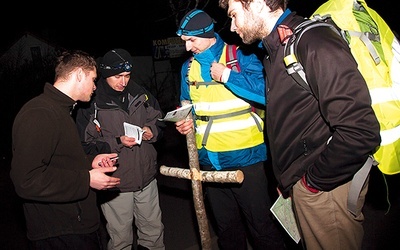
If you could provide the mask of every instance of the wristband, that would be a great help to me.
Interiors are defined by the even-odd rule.
[[[116,137],[116,140],[117,144],[122,144],[120,137]]]
[[[306,189],[313,193],[318,193],[319,191],[319,190],[315,188],[308,184],[306,179],[306,175],[303,175],[302,180],[301,178],[302,183]]]
[[[223,71],[223,72],[220,78],[220,82],[226,83],[228,80],[230,75],[231,69],[227,68],[226,67]]]

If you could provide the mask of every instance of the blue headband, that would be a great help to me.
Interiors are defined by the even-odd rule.
[[[208,32],[213,30],[214,26],[214,23],[212,22],[207,26],[206,27],[194,30],[185,30],[185,28],[188,24],[191,19],[198,14],[204,12],[201,10],[195,10],[187,16],[186,17],[183,21],[180,27],[176,33],[179,36],[183,35],[190,36],[197,36]]]

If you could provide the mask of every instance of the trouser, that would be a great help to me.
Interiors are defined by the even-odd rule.
[[[284,249],[284,244],[281,232],[273,219],[270,211],[271,201],[268,192],[268,183],[263,161],[254,165],[238,168],[231,168],[227,170],[234,170],[240,169],[244,174],[244,180],[241,184],[231,183],[205,183],[207,197],[216,222],[217,228],[218,244],[221,250],[229,249],[240,250],[247,249],[247,243],[246,230],[250,233],[249,240],[254,250],[259,249]],[[202,166],[203,170],[211,170],[210,166]]]
[[[158,193],[157,180],[155,179],[141,191],[119,193],[112,199],[100,205],[107,223],[106,227],[110,237],[107,248],[110,249],[132,249],[133,241],[133,221],[135,224],[137,229],[138,245],[145,247],[152,250],[161,249],[165,249],[164,242],[164,226],[161,219],[161,210],[159,204],[159,197]]]
[[[305,188],[300,179],[293,187],[293,194],[292,196],[296,213],[302,234],[302,238],[308,250],[322,249],[325,250],[352,249],[356,250],[361,248],[364,233],[362,223],[364,220],[364,216],[362,212],[355,216],[347,210],[347,202],[351,181],[344,184],[328,192],[322,191],[314,194]],[[362,188],[357,203],[357,211],[361,211],[365,201],[365,197],[368,189],[368,178]]]
[[[34,250],[55,250],[53,249],[62,250],[79,250],[83,249],[88,250],[103,250],[102,246],[99,233],[98,231],[94,231],[96,232],[85,234],[79,234],[63,235],[49,238],[41,240],[31,241],[29,245],[29,249]]]

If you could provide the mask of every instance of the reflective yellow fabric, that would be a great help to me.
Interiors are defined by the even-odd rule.
[[[398,41],[389,27],[379,14],[367,6],[365,0],[356,1],[364,7],[364,13],[361,12],[353,13],[353,8],[354,0],[329,0],[319,7],[314,13],[321,15],[330,14],[335,23],[343,30],[350,31],[368,31],[368,26],[376,26],[382,44],[373,43],[379,54],[381,59],[380,63],[376,65],[364,43],[357,37],[350,37],[350,46],[352,53],[358,64],[360,71],[365,78],[371,94],[372,102],[372,106],[380,123],[382,142],[378,150],[374,155],[375,159],[379,162],[378,168],[385,174],[393,174],[400,173],[400,53],[400,46]],[[372,18],[373,22],[366,25],[365,21]],[[364,20],[357,20],[356,16],[360,19]]]
[[[243,114],[214,120],[205,146],[206,149],[215,152],[224,152],[248,148],[259,145],[264,142],[263,137],[263,132],[259,130],[253,117],[255,117],[263,127],[263,121],[255,112],[250,112]],[[193,59],[188,76],[190,84],[190,96],[195,109],[196,116],[209,116],[222,115],[244,110],[251,108],[250,104],[235,96],[222,84],[217,84],[214,82],[211,84],[204,83],[201,77],[201,72],[199,63]],[[204,135],[209,121],[203,121],[196,118],[196,142],[199,149],[201,148]],[[226,49],[224,47],[224,51],[221,56],[219,62],[225,64],[225,53]],[[194,85],[195,82],[202,84]]]

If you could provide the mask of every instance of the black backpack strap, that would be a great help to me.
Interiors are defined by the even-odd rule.
[[[306,75],[303,67],[297,58],[297,47],[304,32],[315,27],[319,27],[323,26],[328,27],[335,31],[339,35],[342,37],[344,36],[334,24],[330,23],[331,19],[329,15],[322,16],[316,15],[311,19],[306,19],[302,22],[294,29],[292,33],[288,38],[284,48],[284,61],[288,74],[292,76],[297,83],[306,90],[312,94],[313,94],[311,89],[306,79]]]

